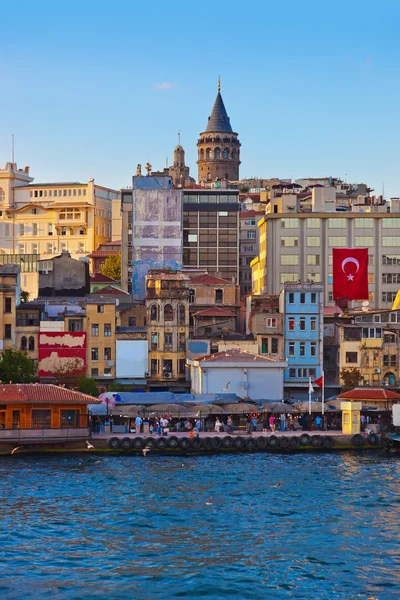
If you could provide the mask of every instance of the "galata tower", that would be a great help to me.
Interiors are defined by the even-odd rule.
[[[218,78],[218,90],[216,99],[205,131],[201,133],[197,144],[198,150],[198,181],[200,184],[208,181],[226,180],[231,181],[239,181],[240,151],[240,144],[237,133],[233,132],[228,115],[226,111],[220,91],[220,81]]]

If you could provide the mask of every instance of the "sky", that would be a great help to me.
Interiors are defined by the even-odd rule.
[[[85,181],[93,177],[97,183],[117,189],[129,186],[137,164],[149,161],[157,171],[172,161],[179,130],[192,176],[197,177],[197,135],[205,129],[217,91],[217,78],[221,75],[221,91],[233,127],[242,143],[240,177],[274,177],[289,178],[334,176],[350,182],[365,182],[387,197],[400,196],[399,148],[400,120],[400,38],[398,31],[400,4],[397,0],[336,0],[332,2],[288,0],[239,3],[233,0],[192,2],[177,0],[147,2],[88,0],[75,1],[19,0],[18,4],[2,3],[0,126],[0,166],[11,159],[11,136],[15,134],[15,159],[19,167],[29,165],[36,182]]]

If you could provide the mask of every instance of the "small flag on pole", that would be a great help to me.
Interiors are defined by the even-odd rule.
[[[323,388],[324,384],[324,375],[321,375],[320,377],[315,380],[315,382],[318,386],[319,388]]]
[[[311,380],[311,376],[309,379],[309,392],[310,394],[314,392],[314,390]]]

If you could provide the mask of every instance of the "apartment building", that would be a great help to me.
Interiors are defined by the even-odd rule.
[[[259,221],[263,218],[265,211],[248,210],[239,212],[239,278],[241,295],[249,294],[252,290],[252,274],[251,263],[255,257],[259,255],[259,229],[257,225]]]
[[[31,266],[22,272],[21,281],[22,288],[30,292],[32,299],[37,296],[37,283],[38,261],[49,259],[55,254],[67,251],[76,258],[88,255],[100,245],[111,239],[112,200],[119,198],[119,192],[96,184],[93,179],[86,183],[69,182],[35,183],[29,172],[29,167],[18,169],[16,163],[7,163],[4,169],[0,169],[0,254],[12,255],[18,264],[26,263]]]
[[[1,337],[0,342],[0,351],[8,349],[14,349],[17,341],[15,328],[16,312],[16,306],[21,302],[20,291],[20,269],[18,265],[9,265],[5,266],[0,266],[0,333]]]
[[[279,293],[286,282],[308,282],[323,283],[325,287],[324,296],[324,304],[334,306],[332,291],[332,249],[341,247],[360,248],[369,248],[369,300],[372,307],[389,308],[393,303],[400,284],[400,201],[394,198],[389,205],[360,203],[348,212],[336,212],[335,191],[331,188],[313,188],[311,201],[305,209],[295,194],[285,194],[271,201],[267,208],[268,212],[259,223],[260,233],[260,254],[251,264],[253,272],[253,293]],[[342,299],[341,306],[348,306],[346,299]]]

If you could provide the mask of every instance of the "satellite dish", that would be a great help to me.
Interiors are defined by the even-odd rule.
[[[118,298],[116,300],[116,306],[119,306],[120,302]]]
[[[113,365],[114,367],[114,361],[108,361],[108,366],[112,367]]]
[[[363,301],[362,304],[363,307],[365,307],[369,306],[370,302],[368,301]]]

